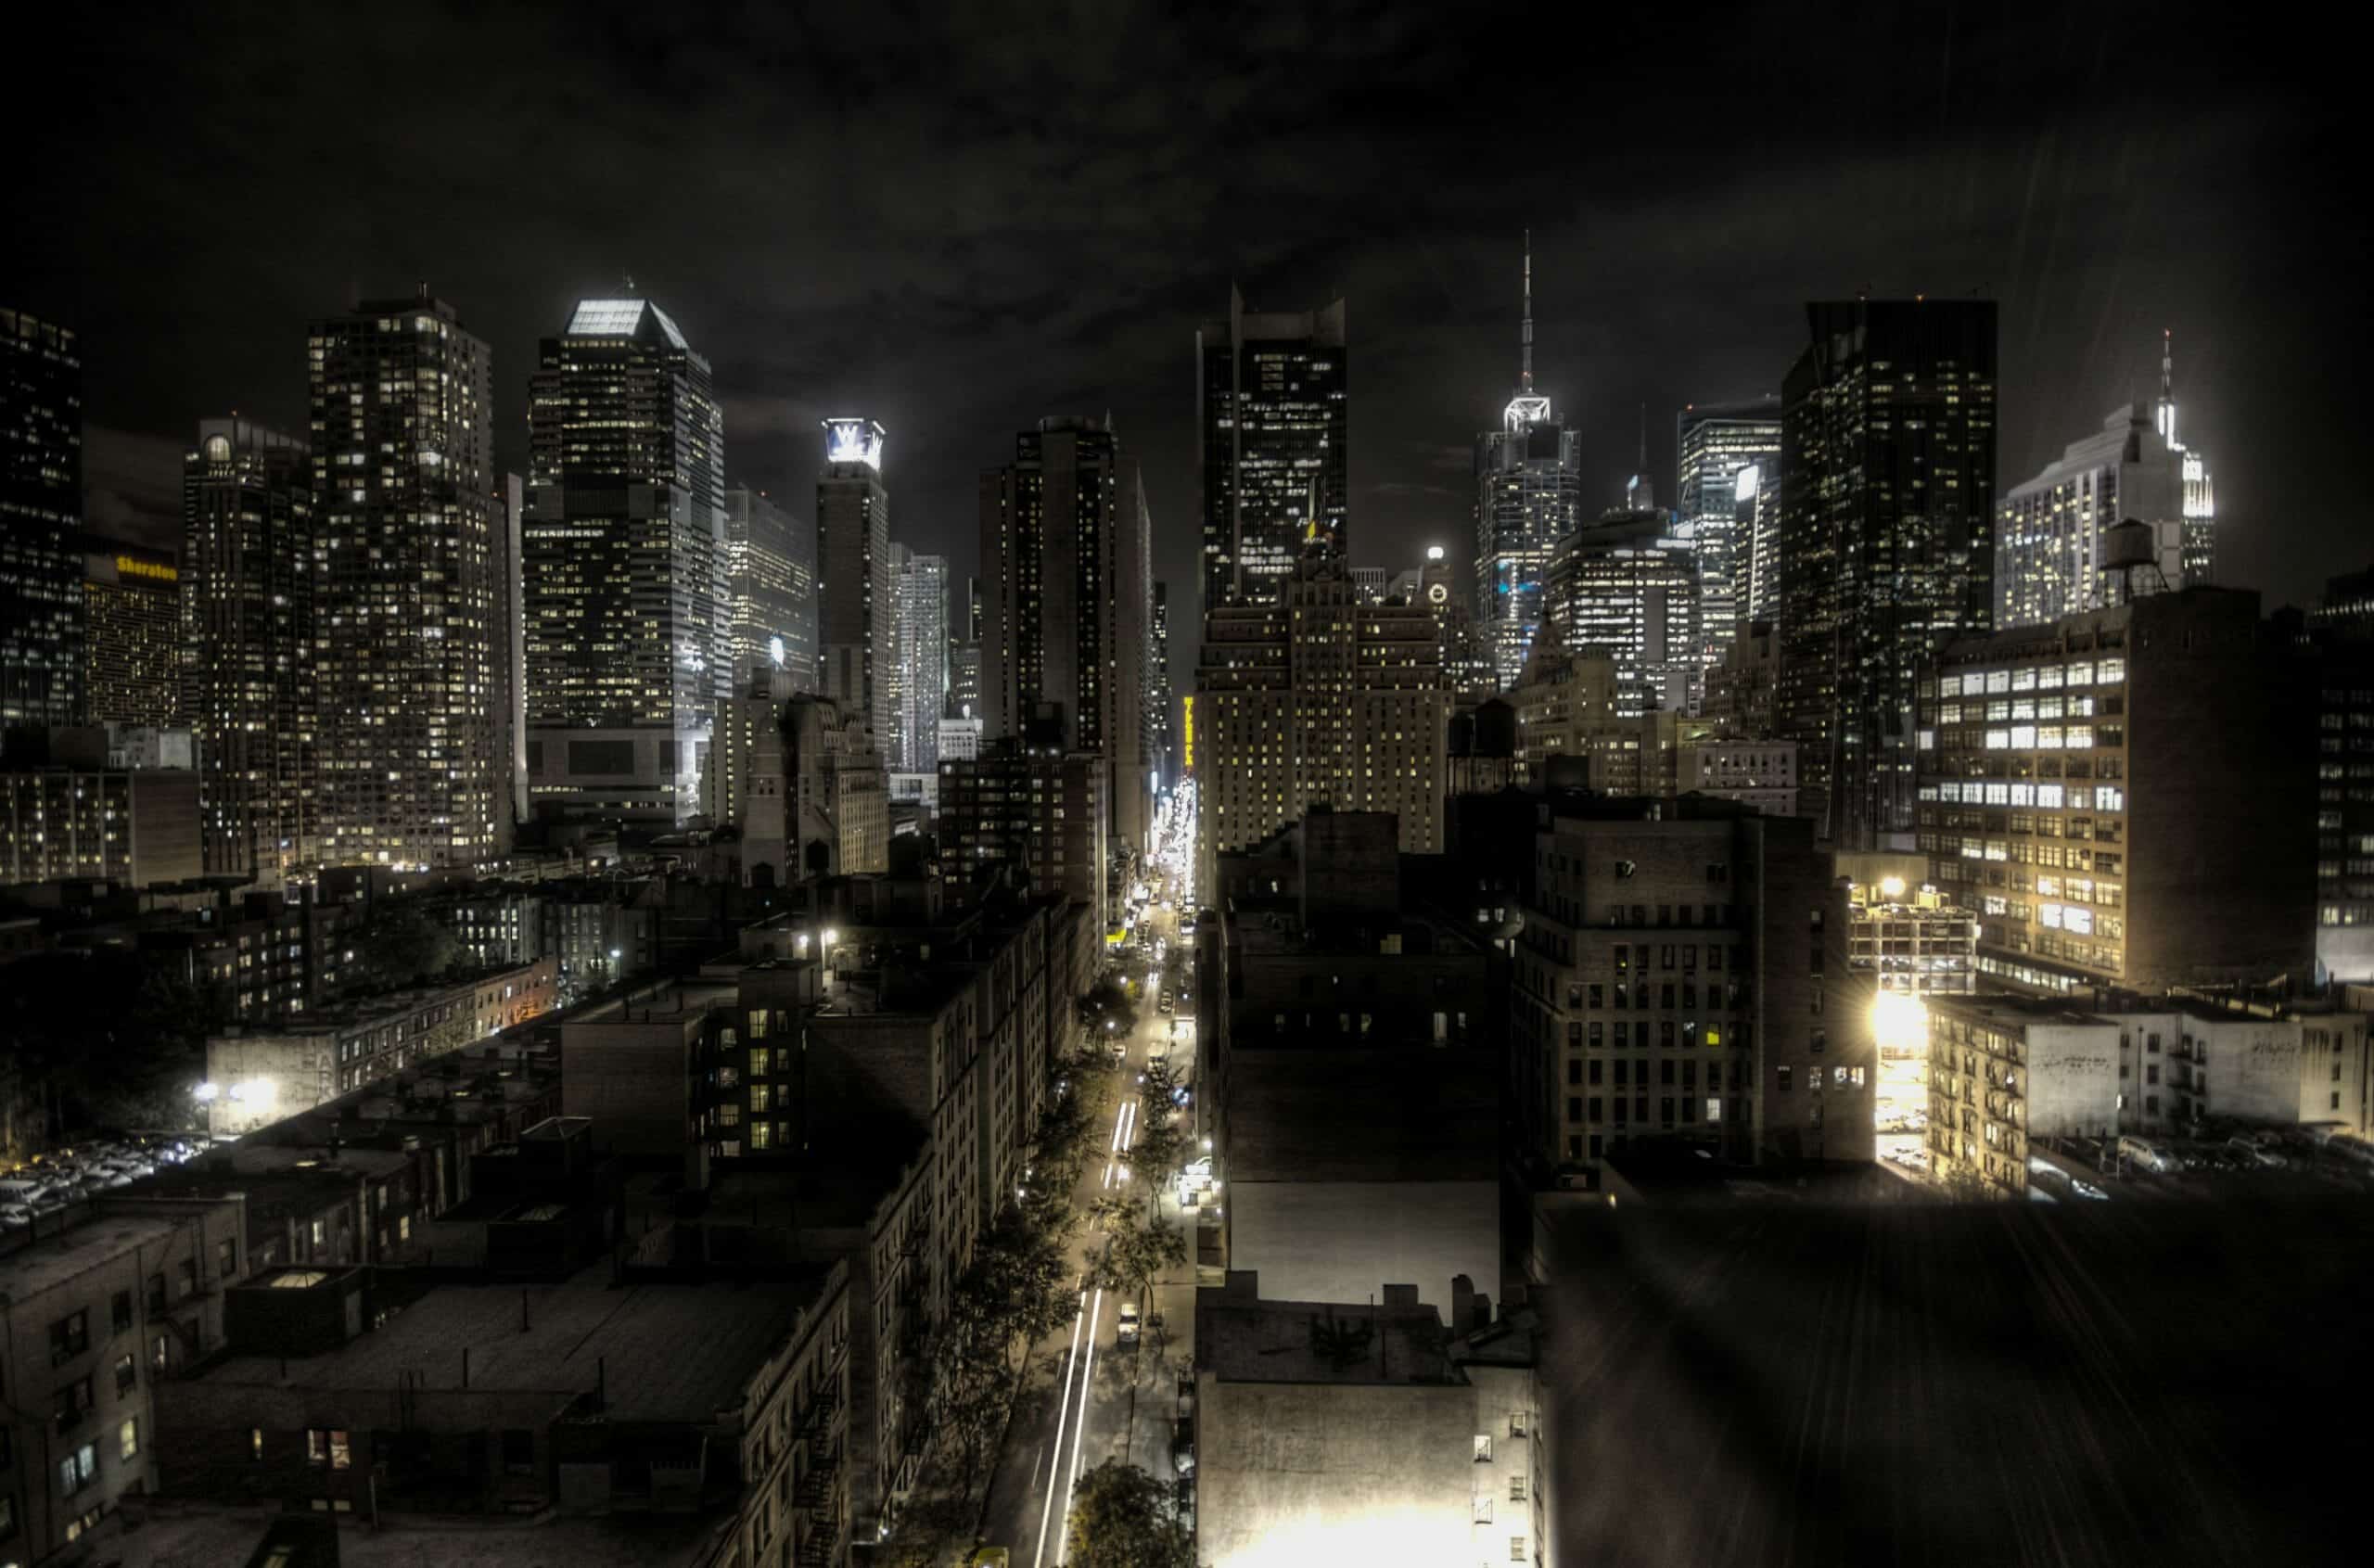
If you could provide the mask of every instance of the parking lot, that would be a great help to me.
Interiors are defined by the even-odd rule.
[[[193,1132],[177,1134],[136,1134],[77,1143],[40,1156],[0,1176],[0,1230],[14,1230],[32,1227],[39,1217],[106,1192],[128,1187],[138,1179],[195,1156],[207,1145],[206,1134]]]

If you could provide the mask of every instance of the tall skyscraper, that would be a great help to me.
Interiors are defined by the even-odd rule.
[[[1367,606],[1336,570],[1317,561],[1290,582],[1281,604],[1223,607],[1208,615],[1188,734],[1197,775],[1201,886],[1212,887],[1217,855],[1253,845],[1321,803],[1339,810],[1392,812],[1397,818],[1398,848],[1412,855],[1442,853],[1449,693],[1445,688],[1435,618],[1423,606]]]
[[[738,486],[725,491],[727,593],[730,610],[732,667],[740,671],[759,661],[791,670],[797,690],[813,690],[816,666],[815,532],[763,492]]]
[[[581,300],[560,337],[544,338],[531,386],[530,478],[523,536],[527,587],[527,709],[532,758],[531,798],[538,812],[666,827],[694,814],[719,702],[730,689],[722,420],[707,362],[659,307],[643,299]]]
[[[310,882],[322,859],[315,558],[317,552],[312,463],[305,443],[244,418],[201,420],[196,447],[185,456],[183,479],[186,708],[198,740],[203,868],[208,875],[252,874],[263,889]]]
[[[83,378],[78,338],[72,330],[12,309],[0,309],[0,735],[9,727],[73,724],[82,720],[83,557],[76,542],[82,516]]]
[[[1651,711],[1693,712],[1704,674],[1699,570],[1690,542],[1678,536],[1671,514],[1653,511],[1615,514],[1579,529],[1558,550],[1550,566],[1544,595],[1545,639],[1565,653],[1604,653],[1615,665],[1614,708],[1617,717],[1630,719]]]
[[[437,867],[472,865],[498,849],[494,704],[491,352],[425,285],[415,299],[364,301],[347,315],[316,321],[309,328],[314,508],[316,616],[325,858],[333,862]]]
[[[1997,305],[1990,300],[1814,302],[1806,307],[1811,340],[1788,375],[1783,390],[1778,617],[1782,644],[1775,701],[1780,737],[1799,741],[1804,808],[1837,848],[1881,848],[1913,827],[1913,720],[1916,674],[1947,639],[1988,629],[1992,613]]]
[[[817,521],[820,688],[844,713],[864,721],[877,751],[887,750],[894,729],[890,672],[895,655],[892,586],[889,577],[889,499],[881,470],[886,432],[878,423],[865,418],[826,419],[826,462],[818,483]]]
[[[1677,420],[1677,501],[1683,536],[1690,539],[1701,579],[1702,638],[1707,665],[1718,663],[1736,637],[1739,620],[1747,615],[1755,574],[1755,502],[1763,474],[1777,471],[1780,442],[1780,422],[1778,398],[1734,405],[1691,405]]]
[[[83,542],[84,618],[83,688],[87,721],[164,728],[181,725],[181,570],[176,554],[87,535]]]
[[[1283,313],[1247,312],[1241,292],[1232,287],[1229,317],[1199,329],[1196,338],[1202,509],[1203,606],[1206,611],[1229,603],[1273,603],[1312,541],[1324,558],[1341,563],[1347,553],[1348,472],[1346,308],[1341,299],[1316,312]]]
[[[495,613],[492,623],[491,656],[496,685],[495,721],[498,852],[508,853],[514,828],[531,814],[527,766],[526,676],[526,608],[523,542],[526,484],[520,475],[506,473],[493,496],[492,573]]]
[[[980,492],[980,558],[986,580],[983,679],[988,736],[1018,736],[1044,704],[1061,708],[1065,727],[1062,750],[1097,751],[1105,758],[1117,844],[1142,848],[1151,827],[1145,720],[1152,594],[1150,519],[1135,459],[1101,419],[1054,415],[1017,437],[1015,463],[982,474]]]
[[[2097,434],[2068,445],[2061,457],[2033,478],[2012,488],[2001,503],[1995,545],[1994,616],[1997,630],[2040,624],[2119,601],[2121,578],[2103,575],[2102,545],[2105,530],[2128,520],[2141,522],[2149,531],[2155,563],[2168,588],[2186,583],[2185,453],[2172,449],[2158,432],[2151,407],[2139,402],[2110,414]]]
[[[1524,266],[1520,377],[1516,392],[1503,410],[1501,428],[1478,434],[1475,445],[1474,623],[1486,641],[1498,690],[1516,685],[1541,617],[1543,582],[1551,554],[1580,522],[1579,439],[1552,410],[1551,400],[1537,391],[1533,376],[1530,248],[1528,235]]]
[[[2215,517],[2214,486],[2204,455],[2180,442],[2177,434],[2177,407],[2173,391],[2173,330],[2163,329],[2159,397],[2154,409],[2154,427],[2164,443],[2181,458],[2184,586],[2205,586],[2214,581],[2215,550]]]
[[[950,668],[950,691],[945,711],[951,717],[969,716],[977,721],[985,712],[982,657],[985,617],[981,580],[976,576],[965,579],[964,601],[952,608]]]
[[[891,553],[898,561],[896,583],[898,709],[898,744],[891,771],[916,773],[934,773],[938,764],[938,725],[945,708],[948,691],[948,563],[944,556],[909,553],[894,543]]]

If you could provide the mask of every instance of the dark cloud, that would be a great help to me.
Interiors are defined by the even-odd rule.
[[[976,474],[1043,413],[1108,410],[1145,458],[1164,572],[1186,593],[1195,553],[1192,334],[1238,279],[1257,307],[1305,308],[1340,287],[1350,300],[1356,556],[1396,566],[1468,526],[1461,474],[1514,378],[1517,236],[1535,231],[1540,381],[1582,431],[1589,482],[1611,501],[1634,462],[1638,407],[1649,406],[1653,463],[1668,465],[1675,408],[1774,389],[1802,336],[1802,300],[1853,293],[1987,293],[2003,300],[2002,482],[2030,472],[2153,374],[2158,329],[2176,328],[2189,431],[2215,461],[2233,576],[2297,599],[2367,554],[2353,493],[2365,221],[2341,156],[2339,71],[2233,19],[2197,32],[2171,7],[1853,8],[1008,6],[797,8],[747,6],[407,7],[400,19],[320,6],[216,7],[168,24],[87,6],[37,54],[69,116],[19,96],[14,232],[0,293],[82,325],[95,423],[163,438],[147,457],[169,466],[196,417],[232,407],[301,423],[303,320],[425,277],[496,346],[500,456],[523,460],[526,367],[575,297],[633,276],[716,362],[734,475],[797,499],[808,491],[820,417],[863,411],[888,426],[896,533],[970,560]]]

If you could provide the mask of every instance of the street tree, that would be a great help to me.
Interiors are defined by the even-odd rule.
[[[1149,1213],[1126,1192],[1101,1197],[1092,1212],[1104,1229],[1107,1243],[1091,1267],[1090,1281],[1095,1286],[1142,1299],[1154,1281],[1167,1271],[1183,1267],[1187,1260],[1186,1240],[1179,1226]]]
[[[1076,1484],[1069,1523],[1071,1549],[1065,1568],[1194,1568],[1193,1536],[1181,1519],[1170,1487],[1142,1468],[1109,1459],[1084,1473]]]

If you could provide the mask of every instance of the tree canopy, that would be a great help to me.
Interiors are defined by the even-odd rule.
[[[1069,1523],[1070,1549],[1065,1568],[1194,1568],[1193,1537],[1180,1513],[1170,1486],[1142,1468],[1109,1459],[1081,1475],[1075,1487]]]

